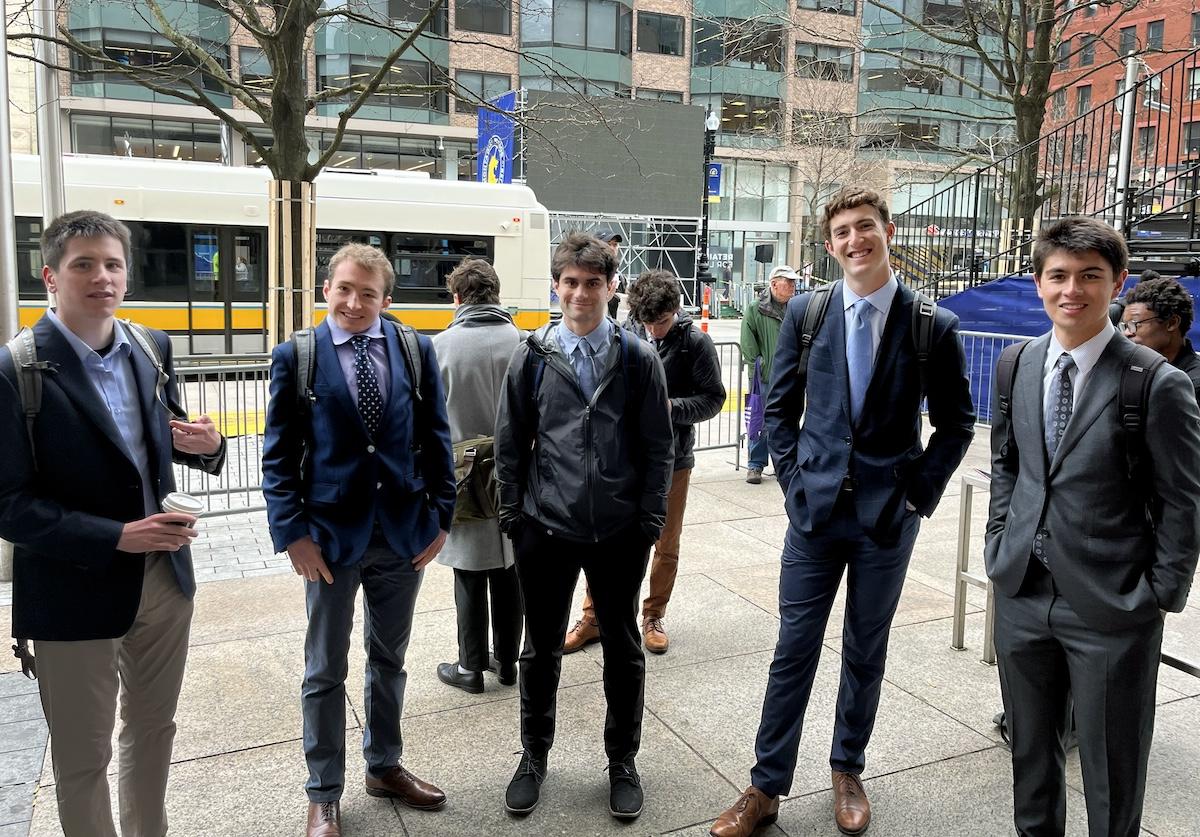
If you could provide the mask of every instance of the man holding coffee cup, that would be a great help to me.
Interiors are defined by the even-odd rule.
[[[35,642],[41,701],[49,727],[60,822],[65,836],[115,837],[107,776],[111,736],[120,693],[119,782],[121,832],[126,836],[166,834],[165,791],[175,729],[174,715],[185,666],[195,584],[188,545],[194,537],[198,507],[174,492],[173,460],[216,475],[224,464],[225,442],[207,415],[189,422],[179,407],[168,336],[115,320],[115,314],[126,294],[131,232],[124,224],[101,212],[77,211],[58,217],[42,232],[43,281],[58,302],[33,327],[32,359],[20,338],[0,350],[0,537],[14,543],[13,634]],[[29,424],[27,385],[34,374],[40,379],[41,395]],[[19,369],[13,346],[23,346]]]

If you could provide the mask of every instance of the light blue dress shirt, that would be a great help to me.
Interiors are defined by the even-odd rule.
[[[580,381],[586,396],[590,400],[603,374],[614,326],[613,321],[606,317],[589,334],[581,336],[576,334],[561,323],[556,327],[556,338],[561,349],[568,358]],[[581,366],[585,361],[581,352],[575,351],[581,341],[586,341],[591,349],[594,360],[594,372],[587,370],[581,371]]]
[[[382,318],[377,318],[373,324],[363,332],[352,333],[338,327],[331,317],[326,320],[338,360],[354,403],[358,403],[357,376],[354,367],[354,349],[349,341],[356,334],[361,333],[370,337],[369,354],[376,371],[382,404],[386,410],[389,389],[390,373],[386,341],[382,327]]]
[[[893,273],[884,285],[864,298],[870,305],[867,315],[872,335],[872,358],[877,356],[887,318],[898,287],[898,281]],[[849,337],[852,330],[854,317],[853,306],[860,297],[851,290],[849,284],[843,281],[843,291],[842,298],[844,313],[845,334]]]
[[[47,311],[47,317],[61,333],[79,357],[86,374],[109,411],[125,445],[126,451],[141,477],[145,512],[149,515],[159,511],[150,470],[148,450],[138,388],[131,358],[133,347],[120,321],[114,321],[114,340],[105,355],[98,354],[64,324],[53,309]]]

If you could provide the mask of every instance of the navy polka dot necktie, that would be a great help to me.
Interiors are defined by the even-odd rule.
[[[352,337],[350,342],[354,350],[354,366],[358,396],[358,408],[369,435],[374,438],[380,426],[383,405],[375,366],[370,356],[369,348],[371,338],[363,333]]]
[[[1053,460],[1073,411],[1073,386],[1069,372],[1076,365],[1070,354],[1064,351],[1056,363],[1054,376],[1051,382],[1048,409],[1045,424],[1045,439],[1047,452],[1050,460]]]

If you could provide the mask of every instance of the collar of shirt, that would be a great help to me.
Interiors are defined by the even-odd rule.
[[[382,319],[377,317],[373,323],[365,331],[357,332],[350,332],[343,329],[333,322],[332,317],[326,320],[328,324],[332,341],[335,346],[342,345],[358,334],[364,334],[373,339],[382,339],[384,336],[382,328]]]
[[[586,340],[597,357],[603,357],[602,351],[607,347],[612,333],[613,321],[606,317],[601,322],[596,328],[586,335],[581,336],[576,334],[564,325],[560,323],[557,329],[557,339],[564,353],[569,356],[573,353],[581,340]]]
[[[1095,336],[1069,352],[1078,371],[1077,378],[1087,376],[1098,361],[1105,348],[1111,339],[1116,329],[1107,319],[1101,331]],[[1052,331],[1043,372],[1044,376],[1049,374],[1061,355],[1065,350]]]
[[[47,309],[47,317],[61,333],[78,356],[81,362],[86,365],[98,361],[103,363],[104,359],[63,323],[54,309]],[[105,357],[115,357],[122,353],[128,355],[131,351],[131,345],[123,327],[120,322],[114,319],[114,326],[113,343],[110,351]]]
[[[898,280],[893,272],[883,286],[865,297],[860,297],[852,290],[847,282],[843,281],[842,286],[843,290],[842,297],[844,311],[850,308],[861,298],[866,299],[871,307],[883,315],[882,319],[885,323],[898,287]]]

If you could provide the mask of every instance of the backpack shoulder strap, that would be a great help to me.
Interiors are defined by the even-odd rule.
[[[421,389],[421,384],[423,373],[421,352],[417,333],[415,329],[397,320],[392,320],[397,330],[406,367],[411,383],[414,405],[418,406],[422,404],[423,400]]]
[[[996,368],[998,399],[998,406],[1004,418],[1011,418],[1011,409],[1012,393],[1015,386],[1015,380],[1020,356],[1028,344],[1028,340],[1009,345],[1003,349],[999,358]]]
[[[300,414],[307,416],[311,411],[311,405],[315,397],[313,389],[315,380],[315,335],[312,329],[298,329],[292,333],[290,339],[295,354],[298,385],[296,389],[297,409]]]
[[[20,330],[6,345],[13,358],[17,389],[25,419],[28,438],[32,458],[36,469],[36,459],[34,441],[34,425],[41,406],[42,394],[42,382],[41,375],[44,367],[37,362],[35,338],[32,329],[25,327]]]
[[[912,308],[912,323],[911,328],[913,343],[917,358],[920,381],[920,394],[923,399],[928,391],[928,367],[933,345],[937,306],[931,298],[919,291],[914,291],[915,297]]]
[[[808,361],[812,345],[825,320],[832,295],[834,284],[828,284],[822,287],[809,292],[809,298],[806,305],[802,324],[800,352],[797,367],[802,383],[806,383],[808,367]]]
[[[121,324],[151,362],[156,372],[156,400],[167,406],[163,396],[164,389],[169,379],[164,367],[164,362],[161,350],[149,329],[143,325],[128,319],[122,319]]]
[[[1119,414],[1126,441],[1125,447],[1128,473],[1131,480],[1136,480],[1141,474],[1143,464],[1148,461],[1145,455],[1145,430],[1150,388],[1157,370],[1166,361],[1163,356],[1147,347],[1134,344],[1126,359],[1119,384]]]

